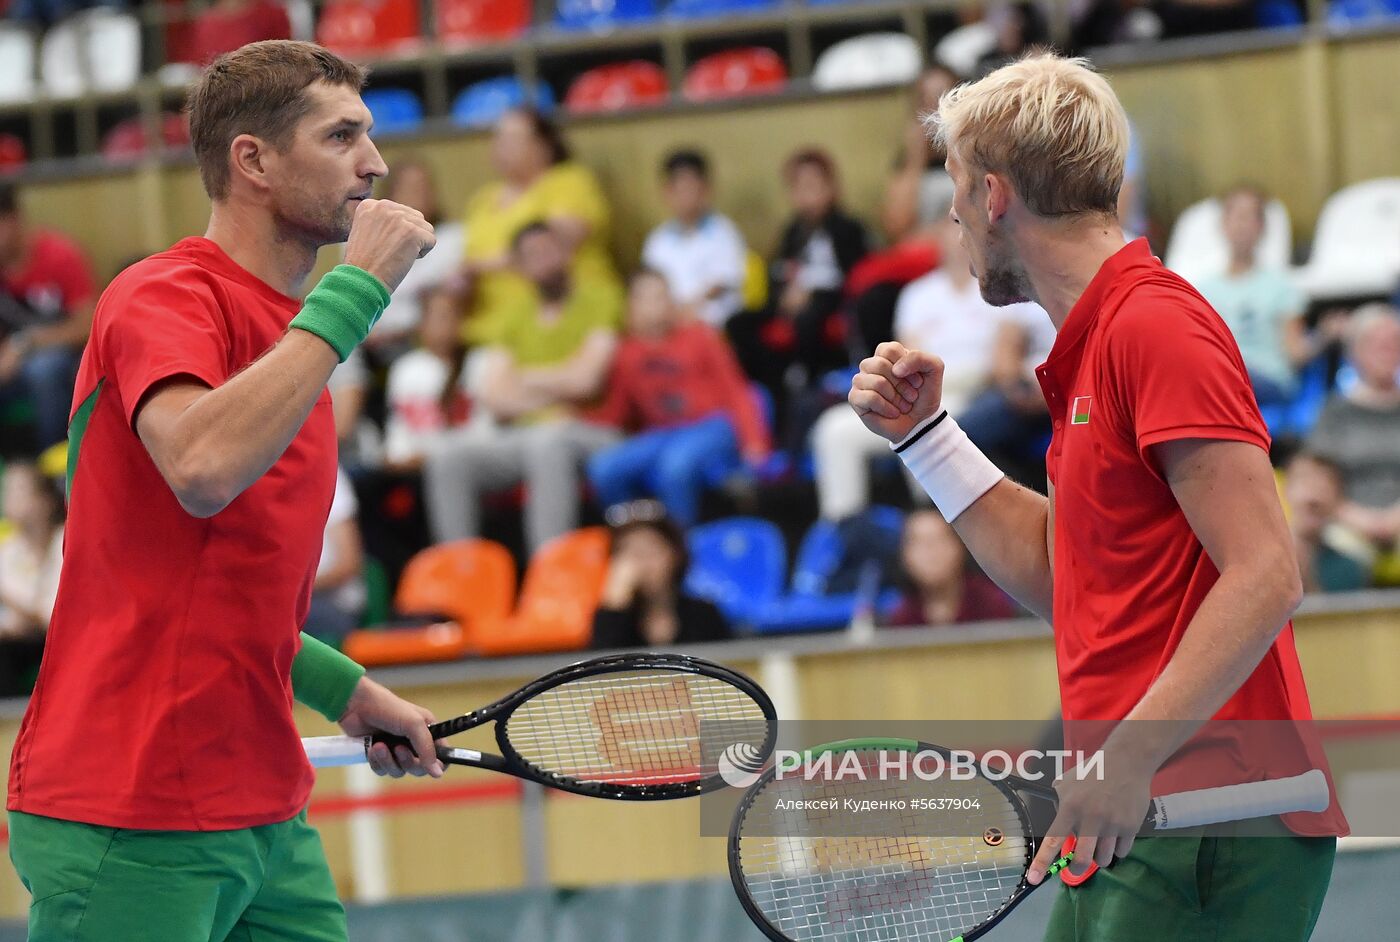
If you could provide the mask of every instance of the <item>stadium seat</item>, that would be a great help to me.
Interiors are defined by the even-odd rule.
[[[589,527],[557,537],[539,549],[529,563],[515,614],[496,622],[479,621],[480,631],[472,631],[471,646],[480,654],[494,656],[573,650],[587,647],[591,638],[593,616],[598,606],[607,574],[610,537],[605,527]]]
[[[436,4],[436,27],[438,39],[447,45],[458,46],[488,43],[507,40],[517,37],[528,29],[531,19],[531,5],[529,0],[439,0]]]
[[[9,24],[0,24],[0,103],[25,103],[35,98],[36,44],[33,33],[25,27]]]
[[[424,116],[423,104],[417,95],[410,90],[398,88],[371,88],[362,92],[362,99],[370,111],[374,122],[373,135],[403,133],[415,131],[421,126]]]
[[[1336,29],[1346,30],[1364,26],[1380,24],[1400,17],[1400,0],[1330,0],[1327,11],[1327,24]]]
[[[1315,302],[1348,298],[1390,296],[1400,278],[1400,176],[1370,180],[1347,187],[1332,195],[1322,208],[1317,224],[1310,259],[1295,272],[1300,286]]]
[[[694,18],[728,16],[734,14],[769,9],[778,5],[777,0],[672,0],[666,11],[669,16],[681,18]]]
[[[555,25],[562,30],[583,30],[604,31],[621,26],[636,25],[656,19],[657,13],[655,0],[558,0],[556,10]]]
[[[515,563],[509,551],[498,543],[481,539],[467,539],[430,547],[419,552],[409,561],[400,579],[394,602],[395,611],[404,615],[444,615],[468,627],[478,619],[489,620],[503,618],[509,614],[515,602],[516,580]]]
[[[960,76],[972,76],[976,72],[979,61],[985,56],[995,50],[997,41],[996,31],[984,18],[953,30],[941,39],[934,48],[931,61],[943,63]]]
[[[135,117],[124,120],[113,127],[102,137],[101,154],[107,161],[126,162],[137,160],[146,155],[151,149],[143,117]],[[169,113],[161,117],[161,149],[178,150],[188,146],[190,142],[187,119],[181,114]]]
[[[860,591],[829,592],[829,588],[850,554],[838,523],[819,519],[807,532],[797,551],[789,593],[767,604],[751,624],[756,633],[774,633],[844,628],[851,622],[862,600]],[[872,506],[866,513],[866,518],[893,546],[898,544],[903,525],[903,513],[894,507]],[[898,602],[898,593],[887,592],[874,601],[877,609],[885,610]]]
[[[141,27],[139,19],[133,15],[105,8],[93,8],[73,15],[54,25],[44,36],[40,49],[40,72],[46,93],[53,97],[74,97],[89,91],[116,92],[131,88],[141,74]]]
[[[0,174],[19,172],[27,162],[27,150],[22,139],[12,134],[0,133]]]
[[[714,602],[731,621],[748,625],[762,612],[765,606],[781,595],[786,572],[786,550],[781,532],[773,522],[753,517],[734,517],[701,525],[691,530],[687,540],[692,562],[685,581],[686,591]]]
[[[467,127],[486,127],[495,123],[503,113],[514,107],[531,104],[545,113],[554,109],[555,101],[550,87],[544,82],[535,82],[535,93],[533,97],[527,93],[524,85],[515,76],[504,76],[478,82],[462,90],[452,105],[452,119],[456,124]]]
[[[1222,230],[1222,206],[1219,198],[1209,198],[1187,207],[1177,218],[1170,235],[1165,258],[1166,266],[1194,283],[1204,278],[1224,273],[1229,264],[1229,248]],[[1280,200],[1274,199],[1266,206],[1265,227],[1257,258],[1260,268],[1282,271],[1290,268],[1292,253],[1292,231],[1288,211]]]
[[[922,67],[923,57],[918,43],[905,33],[884,32],[857,36],[839,42],[822,53],[813,67],[812,84],[817,90],[830,91],[907,84],[917,78]]]
[[[770,94],[780,91],[785,87],[788,75],[786,66],[777,52],[765,47],[746,47],[723,51],[703,58],[691,67],[684,81],[684,97],[694,101],[702,101]]]
[[[565,97],[566,110],[577,113],[622,111],[664,102],[669,94],[667,76],[661,66],[647,60],[637,60],[601,66],[587,71],[573,81]]]
[[[355,58],[383,57],[407,51],[421,44],[418,0],[332,0],[322,10],[316,33],[317,42],[340,55]]]

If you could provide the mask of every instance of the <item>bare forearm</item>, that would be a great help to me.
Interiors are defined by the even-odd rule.
[[[1290,553],[1273,553],[1253,563],[1224,569],[1192,619],[1168,665],[1125,719],[1136,721],[1165,721],[1120,726],[1106,746],[1131,755],[1148,768],[1158,768],[1233,696],[1256,669],[1301,599],[1298,577],[1288,568],[1295,565]]]
[[[1047,498],[1004,477],[954,520],[953,526],[980,566],[999,586],[1032,612],[1049,621],[1052,613],[1052,575],[1047,538],[1049,522],[1049,502]]]
[[[219,387],[199,396],[184,409],[170,430],[168,447],[162,450],[173,467],[161,469],[179,497],[196,516],[209,516],[219,511],[260,478],[278,460],[303,425],[339,360],[334,350],[320,338],[300,330],[292,330],[264,356]]]

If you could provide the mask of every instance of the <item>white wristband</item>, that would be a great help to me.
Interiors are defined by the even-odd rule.
[[[900,457],[913,476],[932,499],[946,521],[951,523],[973,503],[998,483],[1005,475],[972,442],[951,416],[944,410],[920,423],[901,441],[890,446]]]

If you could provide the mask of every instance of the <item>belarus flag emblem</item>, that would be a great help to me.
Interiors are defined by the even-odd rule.
[[[1092,396],[1077,397],[1073,399],[1071,425],[1085,425],[1089,424],[1092,401]]]

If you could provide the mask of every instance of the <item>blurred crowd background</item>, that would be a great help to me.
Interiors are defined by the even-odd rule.
[[[342,466],[307,629],[372,664],[586,648],[688,643],[748,634],[969,623],[1018,615],[1017,606],[977,571],[953,531],[904,478],[898,461],[844,403],[854,367],[886,339],[938,353],[947,363],[945,402],[976,443],[1019,480],[1042,489],[1049,424],[1033,370],[1055,342],[1049,318],[1033,303],[994,309],[982,302],[948,213],[952,186],[921,123],[944,91],[1048,40],[1055,16],[1071,49],[1302,22],[1293,2],[1098,1],[1045,10],[1033,5],[954,9],[926,49],[900,32],[850,37],[818,56],[809,83],[818,90],[906,83],[908,113],[899,136],[862,142],[866,159],[885,169],[878,199],[851,203],[836,156],[820,143],[794,145],[783,161],[749,171],[769,176],[788,204],[757,239],[718,209],[745,199],[725,189],[703,140],[668,152],[653,166],[623,174],[576,157],[566,129],[573,114],[644,107],[669,94],[663,65],[640,60],[579,67],[563,87],[497,77],[466,87],[451,105],[451,123],[489,128],[490,179],[461,206],[445,202],[432,160],[400,148],[377,195],[418,207],[437,227],[438,245],[401,286],[368,341],[331,379]],[[1119,210],[1130,237],[1143,236],[1214,305],[1236,336],[1275,444],[1273,456],[1308,590],[1331,593],[1400,583],[1400,228],[1400,180],[1358,182],[1326,199],[1310,244],[1295,247],[1287,206],[1248,180],[1200,199],[1173,220],[1149,217],[1146,182],[1174,168],[1149,165],[1135,140]],[[25,202],[29,181],[42,173],[21,128],[0,138],[12,175],[0,178],[0,449],[4,462],[0,533],[0,690],[14,694],[32,684],[61,564],[66,427],[74,375],[101,288],[116,271],[97,271],[76,242]],[[222,51],[258,39],[305,35],[369,58],[413,53],[424,40],[418,0],[335,0],[318,8],[272,0],[219,0],[187,17],[190,7],[79,10],[82,0],[4,0],[0,50],[23,34],[35,55],[27,76],[39,93],[63,60],[90,89],[100,76],[75,39],[68,61],[50,50],[73,24],[111,44],[116,22],[134,22],[134,70],[172,82]],[[455,0],[432,5],[431,39],[503,41],[532,29],[634,29],[652,17],[731,16],[737,0],[563,2],[543,15],[528,4]],[[720,49],[689,67],[683,94],[696,99],[765,95],[787,80],[783,58],[771,48]],[[450,133],[392,73],[365,94],[381,134]],[[115,123],[100,144],[109,161],[184,145],[178,115],[151,146],[152,113]],[[637,253],[621,256],[612,229],[619,206],[662,205]],[[1330,0],[1328,17],[1386,17],[1383,5]],[[813,128],[816,143],[844,132]],[[748,0],[743,16],[772,6]]]

